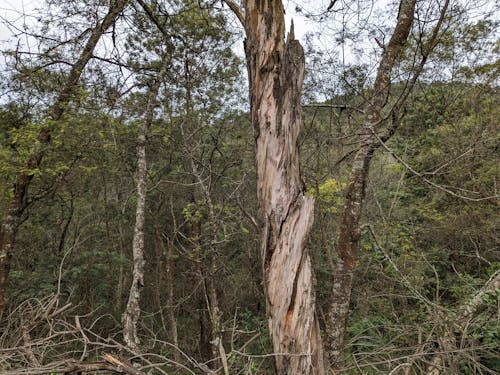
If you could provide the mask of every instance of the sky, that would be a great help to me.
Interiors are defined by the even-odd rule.
[[[395,20],[396,0],[350,1],[338,1],[335,5],[336,12],[325,22],[309,21],[304,14],[311,13],[317,15],[328,8],[331,0],[283,0],[286,11],[285,17],[288,31],[292,17],[294,22],[295,36],[305,46],[305,37],[307,33],[316,33],[317,37],[314,41],[316,49],[335,56],[343,65],[352,63],[356,64],[361,63],[373,65],[370,59],[380,53],[380,47],[375,43],[375,39],[387,42],[384,38],[388,33],[387,24],[391,29]],[[44,2],[39,0],[0,0],[0,52],[15,48],[17,41],[12,35],[12,30],[5,26],[5,21],[11,22],[21,28],[24,22],[28,24],[35,22],[35,18],[23,17],[23,13],[33,15],[35,7]],[[494,0],[481,0],[476,3],[475,12],[480,18],[487,12],[492,12],[500,17],[499,7]],[[348,34],[354,35],[361,29],[363,34],[358,38],[350,39]],[[242,43],[238,42],[235,46],[239,55],[243,52]],[[344,12],[339,11],[343,5],[354,7]],[[343,24],[347,31],[346,38],[341,37]],[[471,4],[466,0],[453,0],[465,4]],[[365,7],[360,10],[356,8],[360,3]],[[303,11],[296,11],[299,7]],[[4,63],[0,59],[0,66]]]
[[[22,25],[23,21],[22,13],[30,14],[40,1],[34,0],[0,0],[0,21],[8,20],[9,22],[13,22],[17,25]],[[306,22],[305,18],[295,12],[295,7],[297,3],[301,3],[305,1],[293,1],[287,0],[285,4],[287,10],[285,15],[287,27],[288,30],[293,16],[296,39],[297,38],[302,40],[306,33],[311,29],[310,25]],[[11,30],[5,26],[4,22],[0,22],[0,45],[6,46],[5,42],[10,39],[12,41],[8,45],[12,44],[15,45],[15,41],[13,41]]]
[[[3,42],[7,40],[12,37],[12,33],[5,25],[3,21],[6,20],[13,22],[16,24],[21,25],[23,21],[23,19],[21,15],[23,12],[29,14],[39,1],[33,0],[0,0],[0,18],[2,21],[0,24],[0,42]]]

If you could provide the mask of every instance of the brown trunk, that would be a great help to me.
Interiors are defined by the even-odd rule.
[[[30,172],[21,172],[17,176],[14,188],[14,196],[12,200],[8,205],[7,209],[4,215],[0,229],[0,315],[3,311],[4,307],[5,290],[7,286],[10,264],[15,245],[15,239],[22,213],[26,207],[26,196],[29,186],[34,175]],[[91,35],[81,53],[79,58],[72,67],[69,74],[65,85],[59,94],[54,104],[50,109],[47,116],[54,121],[60,120],[68,104],[76,90],[83,70],[92,56],[94,50],[98,42],[107,29],[113,24],[128,2],[128,0],[117,0],[110,5],[110,8],[103,21],[93,28]],[[28,171],[33,170],[39,167],[43,157],[43,145],[50,143],[50,131],[48,127],[44,126],[40,130],[38,138],[26,166]]]
[[[360,236],[360,227],[359,223],[361,215],[363,198],[364,198],[370,160],[373,153],[373,148],[366,144],[355,156],[351,174],[351,180],[348,186],[345,198],[345,205],[342,212],[337,250],[338,257],[334,267],[334,280],[332,288],[332,300],[328,309],[326,324],[326,351],[330,364],[334,369],[338,367],[344,347],[344,339],[348,316],[354,270],[357,258],[357,252]]]
[[[124,293],[125,276],[124,263],[122,260],[125,256],[125,246],[124,242],[125,234],[121,223],[118,223],[118,229],[119,237],[118,241],[119,249],[119,260],[120,258],[119,266],[118,275],[118,280],[114,297],[115,299],[115,304],[114,308],[116,313],[122,315],[122,297]]]
[[[174,270],[175,266],[174,249],[173,239],[168,238],[168,245],[166,257],[166,272],[167,294],[168,318],[169,318],[170,338],[171,343],[175,346],[174,356],[175,362],[180,362],[180,354],[178,350],[178,337],[176,319],[175,314],[174,291]]]
[[[204,289],[206,306],[210,323],[210,335],[209,339],[212,355],[210,367],[216,369],[222,366],[225,372],[228,373],[225,351],[222,340],[222,328],[216,281],[218,251],[216,246],[217,226],[215,211],[211,195],[210,189],[198,168],[196,164],[189,145],[185,143],[184,147],[188,156],[193,179],[197,184],[201,191],[201,195],[205,201],[207,212],[208,236],[208,251],[201,249],[200,243],[197,243],[201,258],[209,260],[206,268],[201,265],[200,273],[203,278],[202,283]],[[188,111],[190,111],[190,93],[187,92]],[[181,129],[184,141],[186,140],[183,126]],[[195,201],[193,195],[193,202]],[[186,64],[186,70],[188,69]]]
[[[174,270],[175,266],[174,247],[173,235],[167,239],[167,246],[165,246],[164,240],[161,232],[157,225],[155,225],[155,244],[157,255],[157,275],[158,281],[156,294],[157,304],[157,308],[161,311],[160,315],[163,323],[164,319],[162,310],[161,291],[163,287],[163,283],[160,276],[165,272],[166,294],[166,303],[168,318],[168,324],[169,328],[168,335],[170,343],[175,347],[173,354],[175,362],[180,362],[181,358],[178,348],[178,339],[177,326],[175,314],[174,283]]]
[[[132,284],[130,289],[128,302],[123,317],[123,337],[127,346],[134,350],[138,351],[140,342],[137,333],[137,325],[140,315],[140,298],[142,289],[144,286],[144,235],[145,215],[146,199],[147,175],[146,144],[149,130],[154,118],[154,110],[157,104],[157,98],[160,86],[168,70],[170,63],[170,59],[166,54],[162,60],[162,64],[157,77],[149,92],[147,102],[144,122],[138,136],[137,153],[137,174],[136,191],[137,197],[136,218],[133,241],[133,271]]]
[[[210,266],[206,276],[206,280],[208,299],[208,309],[211,321],[211,338],[213,358],[220,358],[213,363],[218,367],[222,366],[226,374],[228,374],[225,351],[222,340],[222,333],[221,314],[219,306],[216,282],[217,266],[217,249],[215,245],[217,232],[217,224],[213,205],[209,190],[203,182],[200,175],[197,174],[203,193],[208,212],[208,223],[210,228],[209,251],[209,256]],[[193,162],[193,170],[196,174],[197,171]]]
[[[382,121],[382,110],[386,103],[389,92],[391,74],[402,49],[408,38],[411,29],[415,7],[415,0],[401,0],[397,24],[390,40],[383,53],[375,81],[372,94],[366,106],[362,144],[355,156],[352,168],[350,180],[345,197],[345,204],[341,216],[337,248],[338,256],[335,268],[331,302],[327,313],[326,332],[326,351],[330,364],[334,371],[338,369],[344,347],[344,342],[352,288],[353,274],[357,259],[357,251],[360,239],[360,221],[371,159],[374,151],[381,145],[375,135],[379,129]]]
[[[165,326],[164,322],[164,318],[162,308],[163,305],[161,296],[164,285],[163,278],[165,265],[164,262],[164,256],[166,259],[167,251],[163,242],[162,235],[158,227],[156,217],[154,218],[155,222],[153,225],[155,229],[154,240],[155,268],[155,283],[151,286],[154,287],[154,291],[155,309],[157,309],[161,318],[163,326]]]
[[[195,276],[196,284],[196,288],[193,294],[195,301],[196,310],[193,315],[194,324],[198,324],[199,339],[198,342],[198,348],[201,360],[208,363],[212,358],[212,354],[210,340],[211,333],[210,326],[210,321],[208,311],[206,293],[205,279],[203,267],[203,260],[201,252],[200,240],[201,234],[201,227],[199,221],[195,220],[191,226],[191,234],[194,245],[192,261],[193,263],[193,272]]]
[[[245,2],[245,23],[246,37],[245,48],[250,87],[251,117],[254,130],[257,182],[257,192],[260,209],[261,235],[260,242],[269,325],[278,374],[323,374],[322,346],[315,306],[314,278],[308,247],[309,234],[313,219],[314,198],[305,195],[299,167],[298,137],[303,127],[301,108],[301,94],[305,63],[303,50],[299,42],[294,38],[293,25],[285,43],[284,9],[281,1],[265,1],[249,0]],[[243,19],[242,14],[237,12],[238,18]]]

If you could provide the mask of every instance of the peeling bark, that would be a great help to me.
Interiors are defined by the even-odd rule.
[[[140,315],[140,298],[141,292],[144,286],[144,234],[147,179],[147,167],[146,150],[147,136],[154,117],[154,110],[157,104],[157,98],[160,86],[168,70],[170,64],[170,60],[169,56],[165,55],[162,60],[162,64],[157,78],[149,91],[144,119],[142,127],[138,136],[137,149],[137,161],[136,192],[137,196],[136,217],[133,240],[133,269],[132,284],[130,289],[128,302],[123,317],[123,336],[125,344],[135,351],[139,350],[140,341],[137,334],[137,325]]]
[[[261,232],[260,247],[263,264],[264,284],[269,325],[278,374],[323,374],[322,344],[315,309],[314,279],[308,247],[309,234],[313,219],[314,202],[312,196],[305,196],[305,189],[300,175],[298,137],[303,127],[300,101],[304,72],[304,54],[301,44],[294,38],[293,25],[285,43],[284,9],[281,1],[265,1],[250,0],[245,3],[245,15],[244,22],[246,33],[245,48],[250,87],[251,117],[254,130],[258,197]]]
[[[14,252],[16,235],[23,211],[26,207],[26,198],[28,189],[34,176],[32,172],[22,172],[17,175],[13,189],[14,193],[13,199],[9,203],[0,227],[0,313],[3,313],[5,294],[10,268],[11,259]],[[129,0],[117,0],[111,3],[109,10],[101,23],[94,27],[88,40],[78,59],[72,67],[65,84],[54,103],[48,112],[48,118],[53,121],[59,121],[64,113],[68,104],[76,91],[82,72],[89,61],[97,44],[104,33],[116,20],[127,4]],[[28,171],[38,169],[43,159],[43,146],[50,143],[50,129],[44,125],[40,130],[36,143],[26,165]]]
[[[370,163],[374,152],[380,145],[375,135],[379,129],[382,121],[382,111],[388,99],[391,80],[391,73],[408,38],[411,29],[416,0],[401,0],[397,23],[388,45],[384,48],[371,95],[366,106],[364,123],[365,135],[363,135],[361,146],[355,156],[352,167],[350,181],[346,191],[345,202],[341,216],[337,248],[338,258],[335,267],[332,295],[327,315],[326,328],[326,351],[330,365],[336,370],[339,366],[344,348],[344,342],[352,288],[353,274],[357,259],[357,254],[360,238],[360,221],[368,176]]]

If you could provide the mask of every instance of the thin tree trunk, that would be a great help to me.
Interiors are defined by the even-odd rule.
[[[303,127],[301,108],[301,94],[305,64],[303,48],[294,37],[293,25],[285,43],[284,9],[281,1],[259,0],[248,0],[245,4],[245,18],[232,1],[227,2],[244,24],[246,32],[245,48],[250,88],[251,116],[254,131],[258,197],[261,231],[260,245],[263,264],[263,275],[270,332],[278,374],[324,374],[321,339],[315,308],[314,278],[308,247],[314,204],[313,197],[305,195],[305,188],[300,175],[299,164],[298,137]]]
[[[347,189],[339,230],[339,238],[336,250],[338,255],[334,268],[334,279],[330,304],[327,312],[326,329],[326,351],[331,367],[336,368],[339,364],[344,347],[344,339],[347,324],[353,277],[360,237],[360,227],[359,223],[370,163],[374,148],[366,145],[357,153],[353,163],[350,183]]]
[[[217,224],[214,206],[209,188],[197,166],[189,146],[185,142],[184,147],[188,156],[192,175],[198,186],[207,208],[208,238],[208,251],[206,254],[199,245],[200,256],[204,259],[208,259],[208,264],[205,268],[200,264],[203,288],[205,296],[206,306],[210,323],[210,335],[208,340],[211,345],[211,351],[212,355],[211,368],[216,369],[222,366],[227,374],[226,355],[222,340],[222,327],[216,281],[217,265],[217,257],[218,253],[216,245],[217,231]],[[188,111],[190,111],[190,94],[188,91],[187,96],[188,106]],[[181,130],[184,142],[186,139],[182,125]],[[186,63],[186,71],[189,69]]]
[[[207,303],[207,296],[203,266],[203,260],[200,243],[201,233],[201,227],[200,222],[196,219],[194,219],[191,225],[191,234],[194,245],[192,262],[193,264],[193,273],[196,279],[197,285],[193,296],[195,300],[195,310],[193,316],[193,320],[195,324],[198,323],[199,340],[198,341],[198,348],[201,360],[208,363],[212,358],[212,352],[210,344],[211,339],[210,320]],[[192,202],[195,202],[194,197],[192,197]]]
[[[26,197],[29,186],[34,176],[30,171],[39,168],[43,157],[43,145],[50,143],[50,129],[44,125],[40,130],[36,143],[26,165],[27,171],[20,172],[17,176],[13,191],[14,195],[8,205],[0,226],[0,315],[3,311],[5,295],[10,268],[11,259],[14,252],[16,235],[23,211],[26,207]],[[91,35],[88,40],[78,59],[72,67],[69,74],[65,85],[59,94],[54,104],[49,110],[48,117],[54,121],[60,120],[69,102],[76,91],[82,72],[90,59],[98,42],[107,29],[114,23],[127,4],[129,0],[116,0],[110,4],[109,10],[102,22],[92,29]]]
[[[157,104],[157,98],[160,86],[168,70],[170,63],[169,55],[165,55],[162,59],[161,67],[157,77],[148,94],[145,117],[143,124],[138,136],[137,149],[137,161],[136,192],[137,196],[136,217],[133,240],[133,271],[132,282],[129,294],[128,302],[123,317],[123,338],[127,346],[134,350],[139,350],[140,341],[137,332],[137,325],[140,315],[140,298],[142,289],[144,285],[144,234],[147,180],[147,170],[146,147],[148,133],[154,117],[154,110]]]
[[[160,275],[165,271],[166,294],[167,298],[166,302],[169,328],[168,335],[170,343],[176,348],[178,348],[178,336],[176,319],[175,314],[174,281],[175,258],[174,255],[174,234],[167,238],[167,246],[165,246],[163,236],[157,225],[155,225],[155,236],[157,251],[157,260],[158,264],[157,269],[158,276],[160,280],[157,286],[156,297],[157,299],[158,309],[162,310],[160,291],[162,287],[161,279]],[[180,362],[181,359],[179,350],[175,349],[173,353],[175,362]],[[162,255],[165,259],[165,263],[161,261]],[[162,311],[161,313],[162,322],[164,320]]]
[[[215,361],[214,365],[218,367],[222,366],[227,374],[226,355],[222,340],[222,333],[221,314],[219,306],[216,282],[217,266],[217,249],[215,244],[217,233],[217,225],[213,203],[208,189],[197,170],[193,160],[191,160],[194,173],[195,173],[201,186],[205,202],[206,202],[208,211],[208,222],[210,230],[209,249],[209,271],[205,276],[208,298],[207,305],[211,322],[211,338],[213,358],[220,358],[220,360]]]
[[[372,94],[366,107],[364,125],[365,134],[362,140],[362,145],[356,154],[353,162],[350,181],[345,196],[345,204],[341,216],[337,248],[338,257],[335,269],[331,300],[327,315],[326,328],[326,351],[330,364],[335,371],[339,366],[344,348],[344,342],[352,288],[353,274],[357,258],[357,254],[360,238],[360,221],[371,159],[375,150],[380,146],[378,139],[374,135],[378,130],[382,121],[382,110],[386,103],[389,92],[391,74],[400,53],[408,38],[411,29],[415,7],[415,0],[401,0],[398,17],[397,24],[389,42],[383,53],[375,81]]]
[[[178,348],[178,336],[176,320],[175,313],[174,290],[174,272],[175,266],[174,249],[173,238],[168,238],[168,244],[166,258],[166,272],[167,294],[167,299],[168,313],[170,329],[170,340],[173,345]],[[180,362],[180,352],[176,349],[174,352],[174,358],[176,362]]]
[[[114,310],[117,315],[122,313],[122,297],[124,293],[125,278],[124,265],[123,260],[125,256],[125,245],[123,239],[125,236],[121,223],[118,223],[118,231],[119,237],[118,241],[119,249],[119,255],[120,263],[119,261],[118,280],[114,296],[115,302]]]
[[[154,241],[155,263],[155,276],[156,274],[154,289],[154,298],[156,306],[155,307],[159,312],[163,324],[164,326],[164,320],[162,308],[163,303],[161,298],[163,287],[163,281],[164,267],[165,267],[163,258],[167,256],[167,251],[163,242],[162,236],[156,222],[156,218],[155,216],[154,231]]]
[[[380,145],[380,138],[376,135],[382,122],[382,111],[387,101],[390,87],[390,76],[399,54],[407,40],[413,19],[413,14],[415,10],[415,1],[401,0],[400,5],[397,24],[389,43],[385,48],[377,73],[372,95],[365,111],[365,134],[361,147],[356,154],[352,168],[351,180],[346,193],[346,201],[342,214],[338,242],[338,260],[335,268],[332,292],[332,299],[328,313],[326,338],[328,358],[334,369],[339,365],[340,357],[344,347],[344,342],[352,285],[353,272],[357,258],[357,252],[360,236],[360,220],[371,158],[374,152]],[[427,42],[421,46],[421,61],[414,69],[413,75],[406,86],[404,91],[392,109],[393,119],[399,123],[398,111],[405,103],[416,84],[418,78],[422,72],[429,55],[437,44],[439,32],[443,24],[449,5],[449,0],[445,0],[440,10],[440,16]],[[385,141],[391,137],[395,129],[395,125],[383,137]]]

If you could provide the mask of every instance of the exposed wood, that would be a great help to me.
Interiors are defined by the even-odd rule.
[[[303,128],[302,116],[300,103],[305,64],[303,48],[294,37],[293,26],[285,42],[284,8],[281,1],[267,1],[247,0],[245,4],[245,24],[246,35],[245,48],[250,88],[251,116],[254,131],[258,197],[261,234],[260,243],[269,326],[278,374],[324,374],[321,339],[315,309],[314,279],[308,247],[309,234],[313,219],[314,202],[312,196],[306,196],[299,168],[298,137]]]

